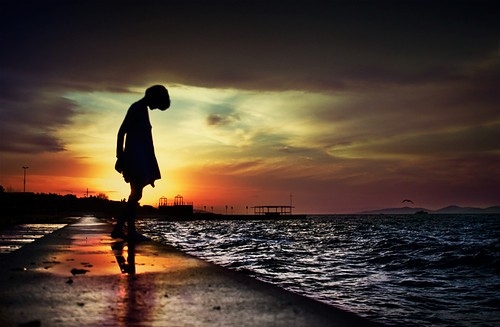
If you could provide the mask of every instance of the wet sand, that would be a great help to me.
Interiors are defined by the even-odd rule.
[[[174,248],[152,241],[141,242],[134,246],[110,238],[111,225],[94,217],[85,217],[12,253],[0,256],[0,326],[235,326],[379,326],[356,315],[262,282],[242,274],[206,262],[179,251]]]

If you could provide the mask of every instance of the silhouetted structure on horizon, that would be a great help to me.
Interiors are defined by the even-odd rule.
[[[192,216],[194,213],[193,207],[193,203],[185,203],[183,196],[179,195],[174,197],[174,203],[169,206],[167,197],[163,197],[159,199],[158,210],[160,214],[173,217],[181,217]]]
[[[256,206],[252,207],[254,210],[254,214],[257,215],[266,215],[270,216],[285,215],[292,215],[292,210],[293,206],[289,205],[259,205],[261,206]]]
[[[15,192],[0,192],[0,213],[1,211],[0,225],[8,225],[38,221],[41,217],[50,218],[66,217],[73,215],[90,214],[106,216],[112,217],[117,215],[122,209],[125,204],[123,201],[113,201],[101,196],[92,196],[80,198],[72,194],[62,195],[49,193]],[[143,215],[153,215],[157,214],[157,209],[151,206],[142,206],[137,209]]]

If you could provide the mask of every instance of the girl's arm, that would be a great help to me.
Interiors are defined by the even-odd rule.
[[[129,122],[130,120],[130,108],[126,115],[124,120],[121,125],[119,129],[117,137],[116,154],[117,160],[115,164],[115,170],[122,174],[123,171],[123,162],[122,158],[124,150],[124,145],[125,135],[127,134]]]
[[[117,139],[116,153],[116,157],[119,158],[122,156],[124,148],[124,142],[126,131],[123,122],[118,132]]]

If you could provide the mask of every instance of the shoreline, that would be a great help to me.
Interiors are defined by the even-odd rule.
[[[6,326],[32,324],[69,327],[97,325],[120,326],[131,324],[137,326],[175,325],[192,326],[320,326],[383,326],[351,313],[318,301],[285,290],[273,284],[269,284],[189,255],[174,248],[151,240],[134,245],[111,239],[108,235],[113,227],[102,219],[86,216],[3,257],[4,263],[0,268],[0,287],[2,294],[0,301],[0,322]],[[122,266],[125,261],[128,266],[126,271]],[[133,274],[130,269],[133,264]]]

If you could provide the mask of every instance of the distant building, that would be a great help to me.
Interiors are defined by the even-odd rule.
[[[255,216],[256,215],[269,215],[273,216],[282,215],[291,215],[293,206],[279,205],[262,205],[260,206],[255,206],[253,207]]]
[[[165,197],[160,198],[159,201],[158,209],[160,213],[167,216],[182,217],[188,216],[192,216],[194,212],[193,207],[193,202],[187,203],[184,202],[183,196],[178,195],[174,197],[174,202],[170,204],[168,203],[168,199]]]

